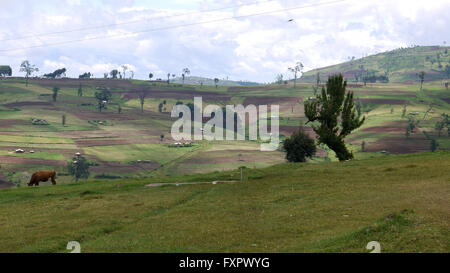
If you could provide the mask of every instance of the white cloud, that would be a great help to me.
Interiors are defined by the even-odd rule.
[[[2,53],[1,63],[12,65],[16,75],[22,60],[27,59],[41,68],[39,73],[47,73],[66,66],[69,75],[75,77],[82,73],[89,71],[98,76],[123,64],[132,65],[136,77],[146,79],[150,71],[163,79],[168,72],[179,74],[184,67],[191,67],[192,74],[213,77],[226,77],[266,82],[272,80],[277,73],[286,73],[286,68],[301,60],[306,70],[333,64],[345,60],[350,56],[360,57],[367,54],[414,44],[430,45],[441,44],[446,37],[450,37],[450,18],[447,14],[450,7],[449,0],[439,0],[426,2],[405,0],[368,2],[350,0],[339,3],[244,18],[232,19],[219,22],[197,25],[190,24],[235,16],[239,16],[296,6],[307,5],[318,2],[301,2],[290,0],[270,1],[232,9],[179,16],[183,13],[192,13],[194,8],[201,10],[240,5],[241,1],[200,0],[196,1],[179,0],[164,2],[90,0],[92,1],[68,0],[62,2],[25,0],[10,6],[9,1],[1,1],[0,22],[4,26],[0,31],[0,40],[22,36],[33,36],[23,40],[0,41],[0,49],[14,49],[45,44],[51,44],[110,35],[133,34],[122,37],[65,43],[55,46],[6,52]],[[93,27],[107,24],[108,27],[45,36],[41,33]],[[132,34],[140,31],[182,25],[186,26]],[[123,24],[130,21],[137,21],[131,24]]]

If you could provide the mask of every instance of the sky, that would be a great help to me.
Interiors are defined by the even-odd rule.
[[[24,0],[18,1],[0,0],[0,65],[10,65],[13,69],[13,75],[21,75],[19,68],[22,61],[27,60],[39,68],[38,76],[65,67],[69,77],[76,77],[85,72],[91,72],[96,77],[102,77],[105,72],[127,65],[126,78],[133,72],[135,79],[147,79],[150,72],[157,78],[166,78],[168,73],[180,76],[183,68],[189,68],[192,76],[202,76],[212,78],[255,81],[264,83],[274,81],[277,74],[283,74],[285,78],[294,78],[287,68],[294,66],[296,62],[302,62],[305,71],[346,61],[351,57],[360,57],[411,45],[443,45],[450,42],[450,0],[413,1],[409,0],[371,0],[367,1],[353,0],[239,0],[87,0]]]

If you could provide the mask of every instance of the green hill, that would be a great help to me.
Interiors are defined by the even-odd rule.
[[[89,181],[63,185],[4,189],[0,191],[0,252],[68,252],[65,247],[69,241],[79,241],[82,252],[370,252],[365,248],[369,241],[378,241],[381,245],[381,252],[449,252],[450,228],[450,188],[448,167],[450,163],[450,152],[437,152],[408,155],[387,155],[382,157],[345,162],[282,164],[262,169],[244,169],[244,181],[235,183],[198,184],[174,186],[166,182],[193,182],[223,180],[239,180],[240,175],[238,170],[191,176],[169,177],[164,176],[139,180]],[[147,187],[148,183],[162,183],[163,186]]]
[[[377,81],[383,81],[386,76],[390,82],[410,82],[420,80],[417,74],[421,71],[425,71],[425,81],[449,79],[450,75],[450,58],[449,51],[450,47],[434,46],[417,46],[409,48],[402,48],[353,60],[339,64],[312,70],[304,73],[299,82],[315,82],[317,73],[319,73],[322,80],[326,79],[329,75],[337,73],[342,73],[347,80],[353,82],[363,82],[363,77],[377,77]]]

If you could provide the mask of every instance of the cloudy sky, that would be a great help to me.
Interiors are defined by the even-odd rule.
[[[27,59],[41,69],[38,74],[51,72],[66,66],[69,76],[74,77],[88,71],[101,78],[104,73],[125,64],[134,72],[135,78],[147,79],[149,71],[163,79],[168,72],[179,75],[184,67],[189,67],[192,75],[264,82],[273,81],[278,72],[292,78],[286,69],[300,60],[307,70],[346,61],[349,56],[361,56],[412,45],[443,45],[445,40],[450,44],[450,0],[415,1],[411,0],[340,0],[273,0],[95,0],[24,0],[18,1],[0,0],[0,64],[12,65],[14,74],[19,75],[20,62]]]

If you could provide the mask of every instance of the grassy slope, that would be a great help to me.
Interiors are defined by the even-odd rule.
[[[389,156],[341,163],[307,164],[284,164],[262,169],[245,169],[245,183],[230,184],[147,187],[143,185],[153,182],[186,181],[205,181],[238,179],[238,171],[219,172],[202,175],[179,177],[162,177],[143,180],[117,181],[92,181],[66,185],[7,189],[0,192],[0,251],[28,252],[64,252],[68,241],[76,240],[80,242],[83,252],[109,251],[114,252],[132,251],[169,252],[181,251],[206,252],[319,252],[323,251],[342,252],[369,252],[364,248],[368,242],[373,240],[381,242],[381,252],[425,252],[450,251],[448,243],[450,238],[450,175],[448,168],[450,161],[450,152]]]
[[[318,71],[323,81],[329,74],[339,73],[343,73],[349,81],[354,81],[354,73],[359,74],[359,70],[370,71],[377,71],[376,74],[381,75],[388,71],[390,82],[395,82],[418,81],[419,79],[416,74],[421,71],[426,71],[425,80],[440,80],[446,78],[444,71],[446,65],[450,64],[450,47],[428,46],[421,46],[410,48],[398,49],[391,51],[381,53],[331,66],[312,70],[304,73],[300,81],[305,82],[315,82]],[[439,60],[437,56],[439,53]]]

